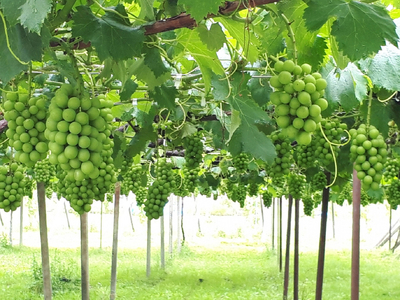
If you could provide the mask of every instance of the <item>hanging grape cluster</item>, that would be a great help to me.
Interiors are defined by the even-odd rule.
[[[56,174],[56,168],[54,165],[50,164],[49,160],[47,158],[45,159],[37,162],[34,167],[33,169],[34,173],[34,179],[38,182],[44,182],[46,186],[49,184],[50,180],[54,178]]]
[[[312,139],[312,133],[316,131],[317,125],[322,120],[321,111],[325,110],[328,106],[328,102],[323,97],[327,82],[323,79],[319,73],[311,73],[312,70],[310,65],[304,64],[300,66],[295,64],[292,60],[286,60],[285,62],[281,61],[276,62],[274,66],[276,74],[270,78],[270,85],[274,88],[274,92],[270,95],[270,100],[275,106],[274,114],[277,124],[289,138],[295,138],[299,144],[304,145],[310,144]]]
[[[147,198],[144,204],[144,209],[146,216],[150,219],[157,219],[163,215],[163,211],[164,207],[168,201],[168,198],[174,189],[175,178],[172,168],[173,167],[172,163],[167,162],[165,158],[157,159],[156,168],[156,179],[148,189]]]
[[[312,214],[312,212],[315,207],[315,203],[311,195],[307,195],[303,197],[302,196],[303,207],[303,211],[306,216],[311,216]]]
[[[342,206],[345,200],[347,200],[350,205],[352,202],[352,186],[350,183],[346,183],[341,189],[341,190],[337,197],[336,202],[338,205]]]
[[[14,162],[15,163],[5,164],[0,166],[0,208],[7,212],[16,210],[20,206],[22,201],[25,194],[25,189],[26,181],[24,177],[24,172],[23,167]]]
[[[239,183],[234,184],[232,188],[232,192],[230,195],[230,199],[235,202],[238,202],[241,208],[243,208],[245,204],[245,202],[247,195],[247,190],[246,186],[241,182],[237,182]]]
[[[385,162],[384,167],[383,177],[388,181],[392,180],[394,178],[399,177],[400,167],[400,162],[397,158],[394,158],[387,160],[386,163]]]
[[[232,162],[234,167],[235,168],[237,173],[241,174],[246,172],[248,167],[249,159],[248,155],[246,153],[242,152],[237,155],[233,156]]]
[[[311,182],[310,181],[311,191],[313,192],[318,191],[322,191],[327,185],[327,180],[326,176],[324,172],[320,171],[313,176]]]
[[[121,186],[121,190],[123,195],[128,195],[131,190],[135,195],[138,206],[142,205],[145,199],[146,195],[147,177],[147,173],[146,169],[140,164],[136,164],[138,165],[133,165],[125,172]]]
[[[370,188],[373,190],[377,190],[381,181],[384,165],[386,161],[387,155],[386,143],[379,131],[372,125],[369,125],[369,129],[365,124],[361,124],[358,129],[351,129],[352,141],[350,152],[350,157],[355,163],[354,168],[357,172],[357,177],[361,180],[364,190],[368,190]]]
[[[259,184],[258,184],[255,182],[251,182],[248,186],[248,195],[251,197],[257,196],[259,193]]]
[[[183,142],[185,149],[185,164],[183,168],[184,188],[187,192],[192,193],[195,191],[197,184],[198,179],[198,175],[200,171],[200,164],[202,161],[203,148],[203,144],[200,138],[196,135],[190,136],[185,138]]]
[[[268,169],[268,175],[273,178],[289,174],[291,165],[293,159],[292,152],[292,147],[289,139],[285,137],[282,132],[274,132],[270,137],[274,144],[277,155],[271,165]]]
[[[268,190],[264,190],[262,193],[262,198],[264,207],[268,208],[272,205],[272,201],[273,199],[272,195]]]
[[[288,177],[288,191],[291,196],[295,199],[301,199],[302,197],[303,192],[306,180],[305,181],[305,176],[301,174],[291,173]]]
[[[7,92],[3,106],[5,113],[5,118],[8,123],[8,128],[5,135],[9,138],[9,145],[16,150],[15,156],[15,160],[29,167],[33,167],[36,162],[47,157],[48,147],[48,143],[44,134],[46,127],[46,122],[47,110],[46,105],[47,99],[45,96],[33,97],[29,99],[29,95],[25,93]]]
[[[397,178],[396,178],[392,180],[389,185],[385,188],[387,196],[387,200],[390,205],[391,209],[397,209],[398,205],[400,205],[400,180]]]

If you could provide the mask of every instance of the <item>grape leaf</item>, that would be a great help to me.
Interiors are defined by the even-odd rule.
[[[226,37],[222,30],[221,26],[217,23],[213,23],[208,31],[207,27],[205,25],[201,24],[197,27],[198,33],[199,31],[199,36],[202,41],[202,42],[206,44],[208,49],[212,51],[217,51],[222,48],[222,47],[226,41]]]
[[[154,47],[144,47],[143,52],[145,53],[144,58],[144,62],[149,68],[152,71],[156,78],[168,72],[168,70],[161,58],[160,51],[160,50]]]
[[[190,55],[195,59],[202,73],[205,86],[207,91],[209,91],[211,86],[211,78],[214,73],[218,75],[224,75],[224,69],[218,57],[214,51],[209,50],[205,44],[201,40],[199,36],[198,31],[194,30],[185,29],[181,29],[181,30],[177,38],[179,42],[188,53]]]
[[[164,84],[159,87],[155,87],[153,91],[149,91],[149,95],[151,99],[152,98],[158,103],[160,107],[165,107],[169,109],[170,111],[174,111],[175,109],[175,98],[176,98],[178,94],[177,89],[173,86],[167,86]]]
[[[148,85],[149,89],[149,90],[153,90],[154,88],[159,86],[161,85],[169,79],[171,79],[171,75],[170,72],[165,73],[159,77],[155,77],[154,73],[151,70],[144,62],[144,58],[142,58],[137,60],[132,64],[130,68],[130,72],[135,75],[137,79],[142,81]]]
[[[343,70],[337,69],[338,70],[333,69],[328,75],[326,79],[328,84],[325,96],[328,101],[329,105],[331,109],[337,107],[338,104],[340,104],[346,112],[347,112],[355,108],[366,98],[367,94],[367,86],[368,82],[361,71],[353,63],[349,63],[347,67]]]
[[[221,101],[226,100],[226,99],[229,95],[229,86],[227,81],[224,77],[213,74],[211,79],[212,87],[212,93],[213,95],[215,100]]]
[[[153,7],[154,0],[140,0],[140,4],[141,8],[138,18],[142,20],[151,21],[155,19]]]
[[[271,93],[272,93],[272,89],[265,78],[253,78],[248,82],[248,86],[250,90],[252,98],[253,98],[260,107],[264,106],[265,104],[269,102],[269,98]]]
[[[40,34],[41,28],[44,21],[47,15],[50,11],[52,7],[52,0],[28,0],[20,7],[21,11],[21,14],[19,18],[21,24],[25,27],[30,31]]]
[[[384,47],[372,58],[368,58],[359,62],[360,67],[371,80],[374,85],[378,87],[384,88],[390,91],[396,91],[400,90],[400,51],[398,48],[390,45]]]
[[[219,10],[219,6],[225,1],[217,0],[204,0],[200,1],[186,0],[178,0],[178,5],[184,5],[186,9],[186,12],[191,15],[192,18],[196,20],[196,22],[198,22],[205,18],[209,13],[216,14],[217,14]]]
[[[260,40],[261,47],[264,52],[268,53],[268,55],[275,55],[283,51],[285,47],[284,39],[283,36],[283,32],[285,28],[283,21],[279,18],[275,18],[274,14],[268,13],[259,24],[253,27],[258,39]]]
[[[376,127],[382,134],[385,139],[388,135],[389,127],[388,123],[391,119],[391,107],[385,103],[380,102],[376,99],[373,99],[371,105],[371,109],[370,124]],[[368,107],[369,101],[365,101],[361,107],[360,111],[364,119],[367,120],[368,114]]]
[[[183,138],[187,136],[190,136],[197,132],[197,127],[191,123],[184,123],[181,130],[181,138]]]
[[[378,52],[387,40],[396,45],[398,38],[396,31],[396,27],[388,12],[383,6],[372,4],[367,4],[355,1],[335,0],[310,0],[307,7],[304,12],[304,17],[306,25],[309,30],[315,31],[322,27],[331,17],[337,17],[332,25],[331,32],[336,38],[340,49],[353,61],[363,58],[371,54]]]
[[[19,24],[12,26],[7,25],[8,29],[8,34],[10,45],[10,47],[16,56],[23,62],[36,61],[41,61],[42,57],[42,40],[40,36],[35,33],[32,33],[25,29]],[[7,82],[22,71],[27,70],[28,66],[24,64],[22,64],[13,56],[8,48],[4,28],[3,22],[0,22],[0,60],[2,63],[0,69],[0,80]]]
[[[126,100],[130,99],[132,95],[136,90],[138,86],[137,82],[136,84],[132,79],[127,79],[120,94],[120,99],[122,100]]]
[[[107,58],[111,57],[118,61],[119,60],[125,60],[133,57],[134,56],[140,56],[144,38],[144,30],[132,27],[126,23],[126,20],[115,13],[108,11],[100,18],[94,15],[89,7],[83,6],[78,6],[73,18],[74,22],[72,29],[73,36],[78,37],[82,37],[85,42],[91,42],[96,49],[100,60],[103,61]],[[117,7],[119,14],[121,14],[120,4]],[[126,14],[125,10],[122,11]]]
[[[25,0],[0,0],[0,8],[4,9],[3,10],[3,13],[6,18],[9,25],[13,26],[20,22],[18,21],[19,17],[21,16],[21,12],[19,8],[27,1]]]

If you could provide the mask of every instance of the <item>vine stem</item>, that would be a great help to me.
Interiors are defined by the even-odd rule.
[[[282,13],[280,14],[286,25],[288,31],[288,35],[290,38],[292,42],[293,46],[293,60],[295,64],[297,64],[298,56],[297,48],[296,44],[295,35],[293,30],[291,26],[292,22],[290,22],[286,16]]]
[[[70,58],[71,62],[74,72],[74,76],[77,82],[78,92],[79,96],[83,94],[84,86],[83,78],[82,77],[79,69],[77,60],[73,52],[73,50],[71,50],[67,43],[61,39],[60,38],[60,43],[63,47],[67,54]]]
[[[371,114],[372,103],[373,95],[372,89],[370,89],[369,97],[368,102],[369,100],[368,105],[367,120],[366,119],[367,123],[366,126],[367,128],[367,132],[369,129]]]

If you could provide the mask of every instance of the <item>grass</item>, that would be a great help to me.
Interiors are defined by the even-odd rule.
[[[216,249],[209,249],[202,247],[183,247],[181,253],[167,259],[165,272],[159,266],[159,249],[153,249],[152,264],[152,272],[150,278],[146,278],[146,254],[144,249],[119,250],[118,269],[117,299],[178,299],[244,299],[248,300],[267,299],[282,299],[283,282],[283,274],[279,273],[277,267],[277,259],[275,253],[267,250],[259,245],[230,245]],[[33,300],[42,299],[41,286],[40,251],[36,248],[20,247],[12,248],[2,246],[0,250],[0,298],[10,300]],[[360,300],[373,300],[400,299],[400,291],[398,287],[400,280],[400,258],[390,253],[376,250],[368,252],[361,251]],[[51,262],[54,300],[72,300],[80,299],[80,258],[79,249],[51,249]],[[350,281],[351,253],[343,251],[326,252],[323,299],[336,300],[350,299]],[[90,249],[90,267],[91,299],[98,300],[109,299],[111,249]],[[302,300],[314,299],[317,253],[301,253],[300,266],[299,295]],[[288,299],[292,299],[291,289]],[[293,282],[291,277],[290,287]]]

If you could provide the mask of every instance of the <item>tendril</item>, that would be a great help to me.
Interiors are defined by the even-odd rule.
[[[395,91],[392,95],[385,99],[380,99],[378,95],[377,99],[379,102],[384,103],[390,101],[397,93],[397,91]]]

